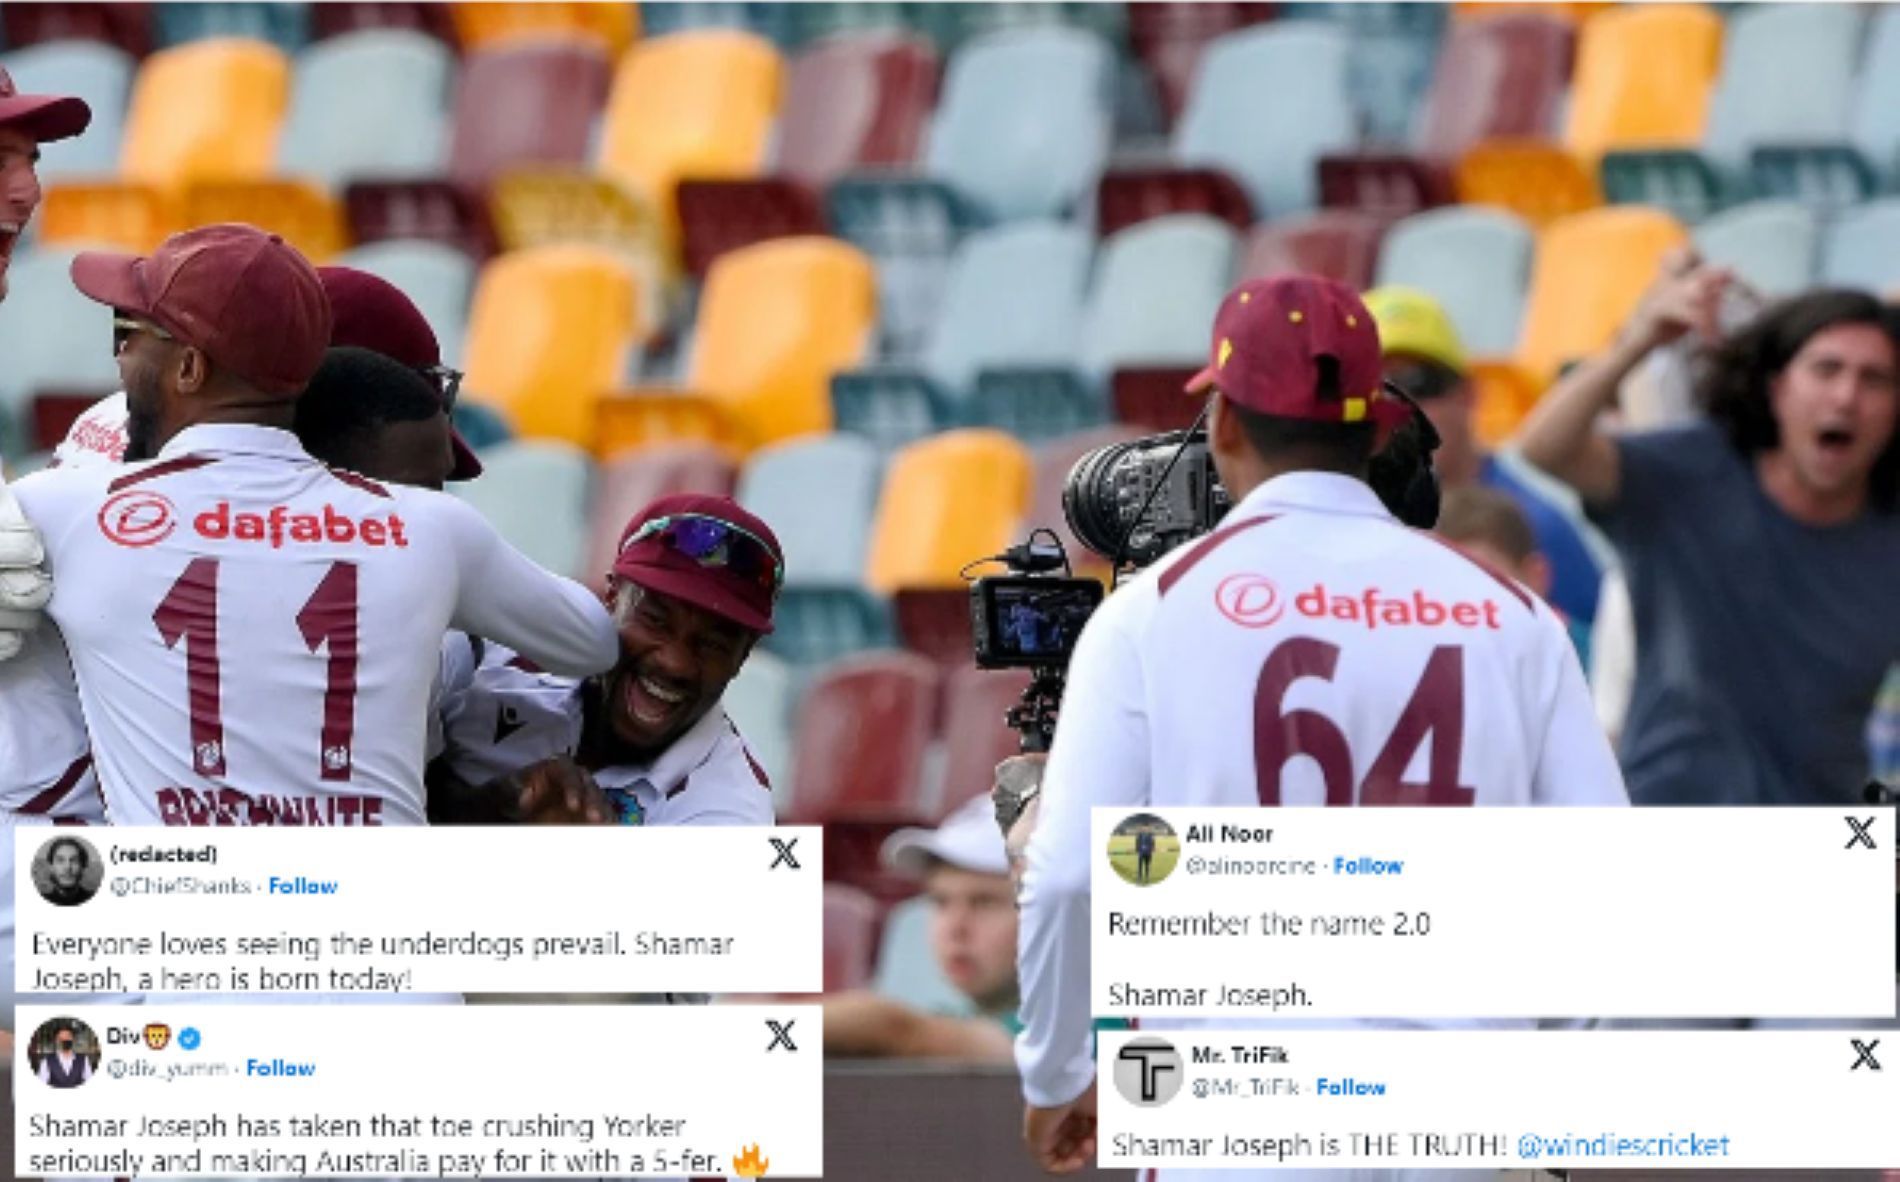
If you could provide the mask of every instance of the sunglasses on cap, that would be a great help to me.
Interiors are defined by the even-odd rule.
[[[755,582],[775,598],[783,580],[783,567],[767,542],[743,528],[719,518],[698,514],[683,514],[659,517],[643,524],[621,544],[621,552],[647,538],[658,536],[669,547],[705,567],[725,567],[744,579]]]
[[[433,365],[422,368],[418,371],[434,385],[441,400],[444,412],[453,412],[464,375],[462,371],[443,365]]]
[[[151,335],[161,340],[174,340],[173,335],[154,323],[134,317],[125,313],[115,313],[112,321],[113,333],[113,353],[115,357],[123,353],[134,336],[141,334]]]

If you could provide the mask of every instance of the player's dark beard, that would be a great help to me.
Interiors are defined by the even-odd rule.
[[[155,380],[149,372],[142,372],[127,380],[127,401],[126,446],[123,461],[127,463],[153,459],[159,452],[159,409],[162,399]]]

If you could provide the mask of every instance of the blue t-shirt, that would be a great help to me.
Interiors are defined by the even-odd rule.
[[[1858,803],[1869,774],[1866,727],[1884,676],[1900,651],[1900,515],[1869,511],[1844,526],[1814,527],[1792,520],[1766,496],[1751,465],[1716,426],[1702,421],[1691,426],[1619,437],[1621,485],[1616,504],[1590,508],[1625,560],[1634,618],[1637,662],[1620,755],[1631,797],[1638,804],[1836,805]]]
[[[1595,620],[1603,572],[1572,518],[1538,489],[1520,479],[1492,455],[1485,456],[1478,479],[1481,485],[1509,494],[1528,519],[1538,547],[1551,566],[1552,580],[1549,601],[1565,615],[1587,625]]]

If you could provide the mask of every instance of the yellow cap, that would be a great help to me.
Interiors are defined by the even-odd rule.
[[[1363,300],[1377,322],[1383,353],[1387,356],[1404,356],[1428,360],[1462,372],[1466,364],[1466,357],[1455,328],[1440,303],[1429,294],[1419,289],[1399,286],[1385,286],[1367,292]]]

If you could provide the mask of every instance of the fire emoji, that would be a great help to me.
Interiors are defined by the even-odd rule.
[[[760,1178],[766,1175],[770,1163],[769,1159],[761,1157],[759,1146],[755,1143],[744,1150],[743,1154],[733,1158],[734,1171],[740,1178]]]

